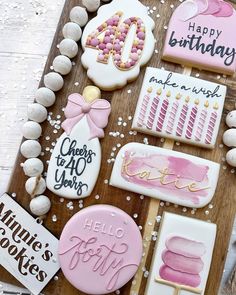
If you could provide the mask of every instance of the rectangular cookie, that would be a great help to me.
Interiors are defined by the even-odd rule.
[[[137,105],[133,122],[132,129],[156,136],[170,138],[174,140],[208,148],[213,149],[216,141],[222,114],[226,93],[226,87],[222,85],[191,77],[155,68],[147,67],[145,76]]]
[[[165,212],[163,216],[160,230],[159,239],[156,245],[153,257],[150,273],[145,292],[145,295],[154,295],[158,294],[165,295],[191,295],[198,294],[203,295],[204,293],[210,268],[216,235],[216,225],[214,224],[174,214]]]
[[[110,181],[110,185],[123,189],[166,201],[180,205],[189,207],[202,208],[210,202],[214,195],[218,181],[220,164],[187,154],[143,144],[137,143],[129,143],[122,147],[116,158]]]

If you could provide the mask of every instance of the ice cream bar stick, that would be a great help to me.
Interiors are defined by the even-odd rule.
[[[181,290],[182,291],[186,291],[189,292],[193,294],[200,294],[203,292],[200,289],[191,287],[190,286],[180,285],[176,283],[174,283],[161,279],[158,278],[154,280],[156,281],[156,282],[160,284],[166,285],[171,287],[174,288],[174,292],[173,295],[180,295]]]
[[[150,247],[151,241],[151,237],[153,230],[154,232],[155,226],[156,217],[158,214],[159,207],[160,203],[160,200],[152,198],[151,198],[147,215],[146,223],[145,224],[143,234],[143,242],[146,245],[144,251],[145,252],[134,279],[135,283],[136,284],[132,284],[130,291],[130,295],[134,295],[139,294],[139,292],[141,285],[143,277],[143,270],[145,267]],[[172,150],[174,145],[174,140],[170,139],[165,139],[165,143],[163,144],[163,148]],[[192,68],[186,67],[184,67],[183,74],[186,75],[190,76],[191,74]],[[179,293],[175,294],[173,295],[179,295],[177,294]]]

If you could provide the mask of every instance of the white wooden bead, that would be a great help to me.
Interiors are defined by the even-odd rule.
[[[76,42],[74,40],[66,38],[67,39],[63,39],[59,45],[59,49],[61,54],[70,57],[68,58],[73,58],[77,55],[78,51],[78,46]]]
[[[26,176],[33,177],[41,175],[44,169],[44,167],[43,163],[40,159],[36,158],[29,158],[31,159],[27,159],[23,164],[23,169]]]
[[[228,130],[224,132],[223,137],[223,141],[226,146],[231,147],[236,147],[236,129],[228,129]]]
[[[226,124],[229,126],[227,127],[233,128],[231,127],[236,127],[236,110],[232,111],[229,113],[228,114],[226,117]]]
[[[53,72],[50,72],[44,76],[44,82],[45,86],[53,91],[58,91],[63,88],[64,82],[64,81],[61,75],[57,73]]]
[[[35,158],[39,156],[41,152],[41,146],[39,142],[35,140],[27,140],[23,142],[20,149],[22,155],[26,158]]]
[[[42,132],[42,129],[39,123],[31,121],[28,121],[23,125],[22,130],[23,136],[27,139],[37,139],[41,136]]]
[[[32,195],[32,194],[36,195],[40,195],[43,194],[46,189],[46,183],[44,179],[42,177],[39,179],[36,177],[32,177],[28,179],[25,184],[25,188],[28,194]]]
[[[46,107],[50,107],[51,106],[55,103],[56,97],[53,91],[48,88],[44,87],[40,87],[36,92],[35,97],[37,102],[42,105]]]
[[[72,68],[72,63],[70,59],[66,56],[62,55],[60,55],[56,57],[53,62],[53,66],[54,70],[62,75],[68,75]]]
[[[51,202],[49,198],[44,195],[40,195],[32,199],[30,203],[30,209],[33,214],[37,216],[41,216],[47,214],[49,211],[51,207]]]
[[[234,167],[236,167],[236,148],[235,148],[231,149],[231,150],[227,152],[226,156],[226,160],[228,164]]]
[[[79,6],[75,6],[70,12],[70,19],[71,21],[76,23],[82,27],[85,26],[88,21],[88,16],[87,12],[85,8]]]
[[[82,35],[82,31],[80,26],[77,24],[73,22],[69,22],[65,24],[63,28],[63,34],[64,38],[66,38],[71,39],[77,42],[79,41]]]
[[[36,103],[31,103],[33,104],[29,104],[28,107],[27,114],[29,119],[38,123],[41,123],[46,120],[47,116],[47,111],[45,107],[40,104]]]
[[[89,12],[93,12],[97,11],[97,10],[99,7],[101,3],[100,4],[100,0],[82,0],[82,3],[86,8]]]

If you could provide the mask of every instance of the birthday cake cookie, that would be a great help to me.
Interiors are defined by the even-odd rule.
[[[147,9],[140,1],[136,0],[122,1],[118,0],[114,0],[109,4],[105,5],[100,8],[96,17],[91,20],[84,29],[82,40],[82,45],[84,52],[81,59],[82,63],[87,70],[88,77],[100,88],[104,90],[113,90],[122,87],[129,82],[137,78],[140,71],[140,67],[146,64],[151,57],[154,50],[155,41],[152,31],[155,25],[153,20],[148,16]]]
[[[71,218],[64,228],[59,241],[59,257],[61,268],[68,281],[78,289],[87,294],[104,294],[111,293],[120,288],[125,284],[133,277],[137,270],[142,256],[142,240],[140,232],[133,219],[125,212],[115,207],[107,205],[94,205],[82,210]]]
[[[236,24],[236,11],[230,3],[220,0],[187,0],[180,4],[174,12],[169,23],[168,29],[165,42],[163,54],[163,59],[165,60],[212,71],[232,75],[236,69],[236,39],[233,37]]]

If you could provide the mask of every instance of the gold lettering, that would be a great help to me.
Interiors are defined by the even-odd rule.
[[[167,185],[174,184],[175,188],[181,190],[186,189],[191,192],[196,192],[209,189],[211,187],[202,187],[204,188],[197,187],[197,183],[196,182],[192,182],[181,186],[180,181],[181,181],[180,176],[176,176],[173,180],[169,181],[166,179],[168,176],[175,175],[175,174],[170,172],[167,167],[161,170],[158,170],[160,169],[153,167],[161,174],[157,176],[152,176],[152,171],[148,170],[144,170],[133,173],[129,172],[129,167],[132,162],[132,159],[127,160],[127,162],[124,158],[122,166],[122,173],[123,173],[130,177],[137,177],[141,179],[145,179],[148,181],[160,180],[161,185]]]

